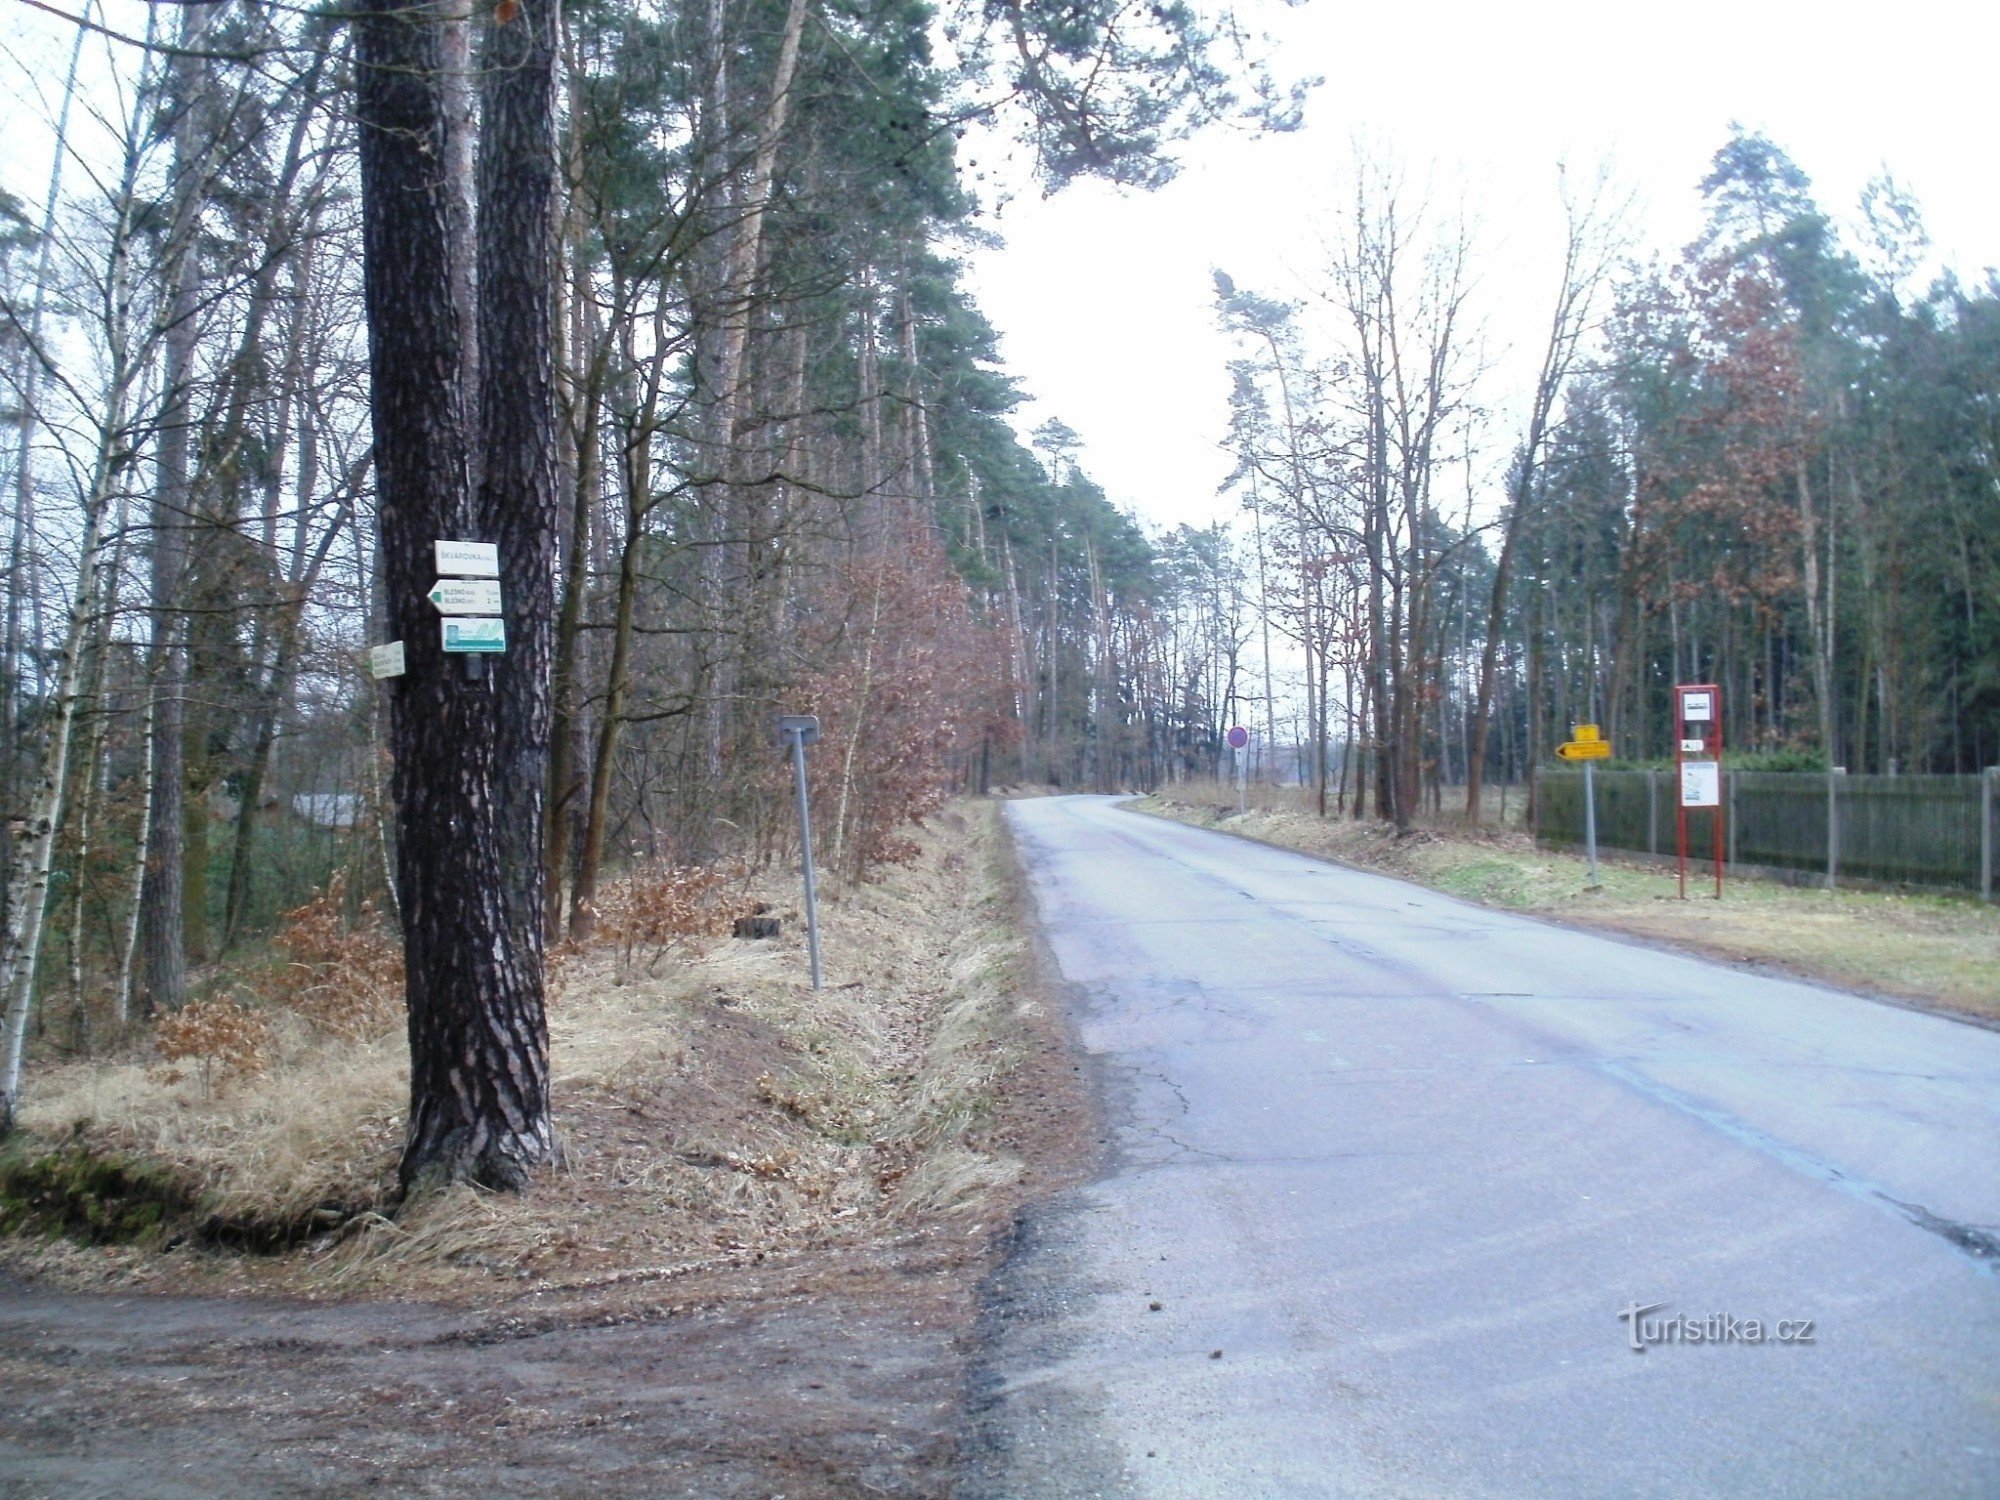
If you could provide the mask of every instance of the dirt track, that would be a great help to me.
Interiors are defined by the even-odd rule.
[[[0,1282],[0,1495],[189,1497],[469,1493],[614,1496],[939,1495],[948,1488],[980,1257],[934,1239],[792,1268],[755,1268],[549,1311],[525,1303],[489,1314],[381,1303],[338,1305],[49,1293]]]
[[[652,1149],[668,1159],[689,1102],[663,1109],[658,1141],[620,1144],[642,1116],[601,1101],[571,1110],[570,1126],[595,1142],[585,1169],[546,1195],[590,1226],[520,1266],[475,1255],[433,1269],[454,1301],[343,1301],[184,1293],[271,1283],[285,1268],[195,1252],[57,1250],[11,1263],[53,1267],[53,1282],[0,1271],[0,1497],[191,1497],[475,1494],[590,1497],[944,1495],[957,1461],[981,1282],[1001,1254],[1016,1209],[1073,1179],[1097,1134],[1058,1007],[1039,995],[1041,965],[1028,963],[1011,972],[1007,1073],[976,1133],[979,1147],[1019,1163],[1019,1175],[974,1213],[920,1214],[838,1242],[807,1236],[717,1250],[626,1267],[595,1243],[615,1239],[619,1153]],[[705,1001],[688,1010],[704,1072],[750,1100],[763,1089],[763,1060],[719,1045],[727,1018]],[[950,902],[933,902],[938,923],[964,920]],[[925,879],[960,882],[948,857]],[[933,982],[912,966],[905,987]],[[620,1120],[615,1143],[598,1114]]]
[[[981,1282],[1000,1254],[1006,1222],[945,1226],[879,1245],[819,1250],[681,1278],[630,1281],[584,1294],[519,1294],[485,1310],[378,1301],[353,1303],[79,1293],[0,1278],[0,1497],[206,1497],[467,1494],[616,1497],[934,1496],[948,1493],[958,1453]],[[1024,1159],[1023,1201],[1067,1180],[1094,1134],[1064,1037],[1051,1016],[1023,1063],[995,1131]]]

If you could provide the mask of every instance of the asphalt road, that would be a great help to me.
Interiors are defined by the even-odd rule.
[[[1477,908],[1409,885],[1129,813],[1103,798],[1015,802],[1008,811],[1105,1105],[1106,1170],[1035,1213],[987,1294],[978,1422],[964,1493],[991,1496],[1997,1496],[2000,1482],[2000,1032]]]

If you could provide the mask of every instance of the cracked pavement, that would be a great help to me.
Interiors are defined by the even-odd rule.
[[[1403,883],[1120,810],[1110,798],[1069,797],[1011,803],[1009,813],[1103,1107],[1103,1171],[1030,1213],[986,1295],[973,1435],[962,1491],[970,1495],[1994,1495],[2000,1478],[2000,1032],[1477,907]],[[1811,1342],[1742,1339],[1741,1321],[1813,1320]],[[1640,1353],[1635,1309],[1679,1324]]]

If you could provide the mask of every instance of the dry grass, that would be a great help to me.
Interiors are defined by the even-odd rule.
[[[1141,810],[1388,873],[1487,904],[1654,939],[1732,961],[1769,964],[1819,981],[1988,1020],[2000,1020],[2000,909],[1955,897],[1800,888],[1758,879],[1730,879],[1719,903],[1704,871],[1691,871],[1685,902],[1673,868],[1601,858],[1602,888],[1590,889],[1584,857],[1543,849],[1518,830],[1475,830],[1449,825],[1417,829],[1401,837],[1374,821],[1319,820],[1293,792],[1252,788],[1249,812],[1237,814],[1234,788],[1207,783],[1136,803]]]
[[[351,1040],[273,1006],[276,1047],[263,1072],[204,1091],[191,1075],[173,1080],[145,1058],[47,1069],[32,1079],[22,1118],[32,1135],[169,1164],[218,1215],[305,1227],[308,1241],[286,1256],[222,1256],[186,1245],[167,1253],[51,1246],[7,1251],[16,1264],[66,1280],[335,1294],[490,1295],[496,1281],[525,1290],[607,1285],[905,1232],[950,1218],[972,1224],[1018,1176],[1018,1164],[981,1137],[1015,1049],[1023,1002],[1011,984],[1018,953],[997,804],[955,804],[918,835],[919,855],[875,882],[821,892],[825,989],[809,989],[796,875],[777,871],[717,893],[732,908],[753,897],[773,903],[785,929],[775,942],[675,931],[662,952],[635,955],[620,937],[563,958],[549,1008],[556,1121],[565,1163],[519,1199],[459,1189],[395,1212],[391,1196],[408,1081],[401,1036]]]
[[[407,1088],[407,1061],[399,1038],[354,1042],[329,1038],[296,1018],[267,1011],[277,1043],[274,1057],[259,1074],[205,1088],[198,1072],[141,1059],[78,1063],[45,1072],[31,1081],[21,1118],[26,1131],[41,1138],[87,1141],[96,1147],[167,1164],[198,1188],[212,1212],[225,1218],[276,1224],[308,1216],[322,1205],[369,1205],[381,1201],[392,1178]]]

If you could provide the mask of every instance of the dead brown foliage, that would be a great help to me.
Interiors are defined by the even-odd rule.
[[[277,1047],[275,1032],[266,1017],[226,996],[193,1001],[180,1010],[162,1017],[155,1025],[154,1045],[161,1058],[169,1064],[191,1061],[198,1065],[205,1096],[212,1096],[216,1086],[256,1076],[272,1063]],[[179,1070],[168,1069],[176,1080]]]
[[[401,946],[381,925],[371,901],[362,902],[359,921],[350,923],[345,914],[345,873],[336,875],[325,891],[286,915],[274,943],[287,961],[277,980],[275,998],[322,1031],[354,1040],[386,1034],[400,1017],[404,976]]]
[[[672,866],[638,870],[616,883],[601,907],[600,933],[617,944],[628,971],[643,954],[648,973],[653,972],[663,955],[693,939],[727,935],[737,917],[752,913],[756,904],[739,891],[732,897],[727,887],[746,878],[744,872],[697,866]]]

